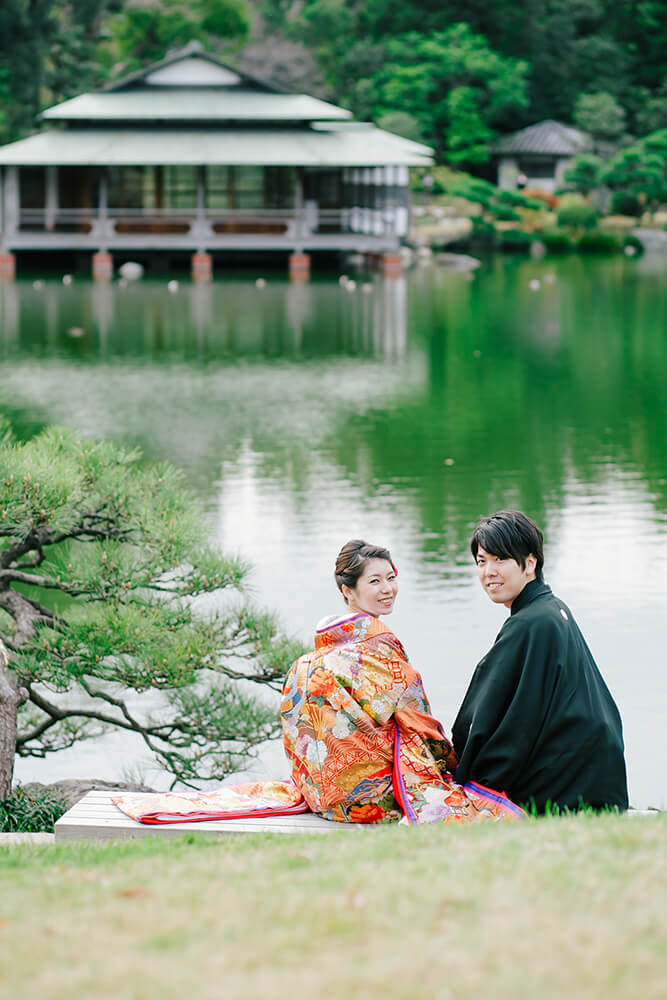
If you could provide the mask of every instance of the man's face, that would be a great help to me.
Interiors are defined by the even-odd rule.
[[[535,579],[536,558],[532,555],[528,555],[524,568],[515,560],[510,558],[503,559],[487,552],[479,546],[476,559],[478,576],[483,588],[494,603],[500,603],[510,608],[515,599],[521,592],[528,582]]]

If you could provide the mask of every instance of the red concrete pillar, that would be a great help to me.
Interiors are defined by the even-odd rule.
[[[193,254],[191,263],[192,267],[192,278],[195,283],[206,283],[210,281],[212,277],[212,258],[210,254],[203,251],[200,251]]]
[[[15,255],[10,252],[0,252],[0,280],[11,281],[15,278]]]
[[[291,281],[298,282],[308,282],[310,275],[310,256],[303,253],[292,253],[289,257],[289,275]]]
[[[92,270],[94,281],[109,281],[113,273],[113,262],[111,254],[105,251],[100,251],[92,255]]]
[[[386,277],[401,277],[403,273],[403,262],[400,253],[392,253],[386,252],[381,255],[380,264],[380,272]]]

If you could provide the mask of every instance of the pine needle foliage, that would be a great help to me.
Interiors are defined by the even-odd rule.
[[[273,615],[251,606],[243,597],[243,582],[249,568],[240,560],[226,557],[206,544],[204,517],[196,501],[185,488],[182,473],[168,465],[145,465],[140,454],[107,442],[82,441],[66,429],[49,428],[27,443],[15,442],[7,426],[0,426],[0,640],[7,654],[0,658],[0,759],[14,725],[16,754],[42,756],[115,726],[138,734],[175,782],[193,785],[204,779],[218,779],[244,764],[261,742],[278,734],[276,707],[255,692],[280,688],[287,666],[301,651],[300,645],[281,634]],[[0,760],[0,797],[7,794],[12,763]]]

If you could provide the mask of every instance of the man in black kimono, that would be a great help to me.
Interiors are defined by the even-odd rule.
[[[510,799],[542,812],[551,807],[575,809],[581,806],[627,808],[628,802],[621,719],[617,708],[570,611],[543,581],[542,532],[530,519],[518,511],[502,511],[481,520],[470,543],[481,583],[493,602],[506,605],[511,612],[490,650],[477,666],[453,728],[453,745],[460,761],[454,777],[461,784],[471,780],[506,793]]]

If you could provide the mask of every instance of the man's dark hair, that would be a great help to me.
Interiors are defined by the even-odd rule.
[[[480,520],[473,534],[470,545],[472,556],[476,559],[480,547],[490,554],[503,559],[514,559],[524,570],[527,557],[532,554],[536,559],[536,579],[543,581],[543,535],[538,526],[522,512],[509,510],[497,512]]]

